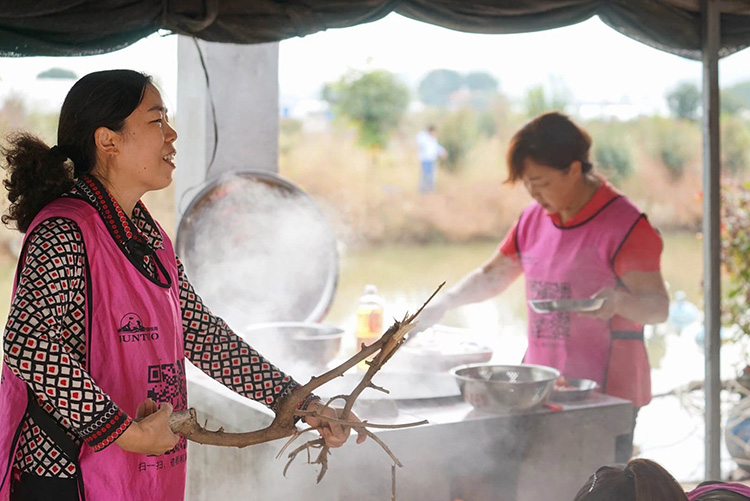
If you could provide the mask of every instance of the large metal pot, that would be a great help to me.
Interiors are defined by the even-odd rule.
[[[338,258],[336,237],[324,216],[310,197],[294,184],[271,172],[263,171],[234,171],[208,181],[191,201],[179,222],[176,243],[176,250],[196,291],[215,314],[225,319],[232,328],[239,329],[249,324],[281,321],[320,322],[333,301],[338,279]]]
[[[266,323],[254,324],[244,328],[240,334],[247,342],[273,363],[285,370],[294,366],[303,366],[311,371],[321,370],[327,366],[338,354],[344,332],[341,328],[331,325],[308,322],[272,322]]]

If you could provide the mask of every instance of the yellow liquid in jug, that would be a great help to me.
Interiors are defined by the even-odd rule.
[[[357,312],[357,327],[356,331],[357,345],[358,352],[362,345],[368,346],[379,339],[382,334],[383,318],[383,310],[382,306],[373,304],[369,305],[365,304],[358,307]],[[365,370],[369,367],[364,360],[356,366],[360,369]],[[369,356],[367,360],[373,359]]]

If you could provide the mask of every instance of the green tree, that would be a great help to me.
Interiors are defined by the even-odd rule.
[[[669,118],[655,116],[647,119],[645,130],[645,136],[642,140],[652,158],[658,159],[666,168],[672,180],[676,180],[682,177],[690,162],[696,156],[696,151],[700,146],[699,130],[695,123],[680,121]]]
[[[527,90],[524,102],[527,116],[533,117],[545,112],[554,111],[564,112],[570,103],[571,99],[571,95],[570,91],[561,79],[553,76],[550,80],[549,85],[549,91],[545,90],[545,86],[540,84],[532,87]]]
[[[694,83],[688,82],[683,82],[667,93],[666,97],[668,107],[672,115],[678,119],[693,121],[697,120],[699,116],[698,114],[701,103],[701,91]]]
[[[723,113],[736,114],[743,111],[750,110],[750,81],[745,81],[733,85],[721,90],[721,107]]]
[[[472,107],[478,110],[487,110],[492,107],[493,102],[498,96],[499,81],[493,76],[486,72],[477,71],[468,73],[464,78],[464,86],[470,93],[469,98],[469,102]]]
[[[722,185],[721,198],[721,230],[722,264],[726,275],[727,289],[726,298],[722,300],[722,320],[725,326],[736,326],[733,335],[733,341],[739,341],[750,336],[750,262],[747,258],[750,247],[750,183],[738,183]]]
[[[586,127],[593,139],[593,158],[597,169],[603,172],[609,181],[615,185],[619,185],[634,173],[629,136],[630,127],[625,123],[614,120],[594,120],[586,123]]]
[[[70,70],[62,68],[55,67],[49,69],[42,72],[37,75],[37,79],[77,79],[76,73]]]
[[[499,82],[494,76],[486,72],[469,72],[464,79],[464,83],[469,90],[474,91],[478,91],[485,92],[483,91],[495,92],[498,90]]]
[[[461,88],[464,82],[462,77],[458,72],[446,69],[439,69],[428,72],[420,82],[418,88],[419,99],[425,104],[435,106],[446,106],[449,102],[451,94]]]
[[[728,114],[723,114],[721,118],[721,139],[720,143],[722,168],[727,172],[733,175],[742,175],[750,164],[750,132],[744,120],[737,116]]]
[[[608,180],[614,184],[618,185],[632,174],[633,170],[630,156],[630,152],[626,145],[614,138],[605,136],[605,138],[599,138],[595,143],[594,152],[597,166],[606,171]]]
[[[361,145],[369,148],[382,149],[386,146],[391,133],[395,130],[409,105],[410,95],[408,87],[397,79],[393,74],[385,70],[376,70],[367,73],[351,72],[341,77],[339,81],[326,84],[322,91],[322,98],[329,103],[335,115],[346,117],[357,127],[359,134],[358,138]]]
[[[527,89],[526,95],[524,100],[524,104],[527,116],[536,116],[550,109],[547,103],[544,89],[542,85],[538,85]]]
[[[468,153],[475,145],[480,134],[478,123],[473,110],[469,108],[463,108],[448,114],[441,122],[438,128],[439,142],[443,145],[446,150],[446,155],[445,164],[449,171],[456,172],[461,166],[463,161]]]

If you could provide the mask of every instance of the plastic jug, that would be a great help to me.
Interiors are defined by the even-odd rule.
[[[364,292],[359,301],[357,308],[357,325],[356,329],[357,347],[358,351],[362,345],[368,346],[380,338],[383,332],[383,319],[384,301],[378,294],[377,287],[371,283],[365,286]],[[359,369],[367,369],[367,365],[364,361],[358,364]]]

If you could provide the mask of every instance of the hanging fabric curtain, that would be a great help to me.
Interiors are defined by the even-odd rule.
[[[625,35],[655,48],[692,59],[700,59],[701,39],[701,19],[697,0],[540,0],[521,2],[517,0],[151,0],[132,2],[121,0],[6,0],[0,3],[0,56],[71,56],[97,54],[118,50],[159,30],[192,36],[208,41],[244,44],[270,42],[306,35],[333,28],[342,28],[375,21],[392,12],[420,21],[470,33],[505,34],[543,30],[576,24],[596,15],[614,29]],[[728,1],[730,10],[722,14],[720,56],[729,55],[750,45],[750,2]]]

